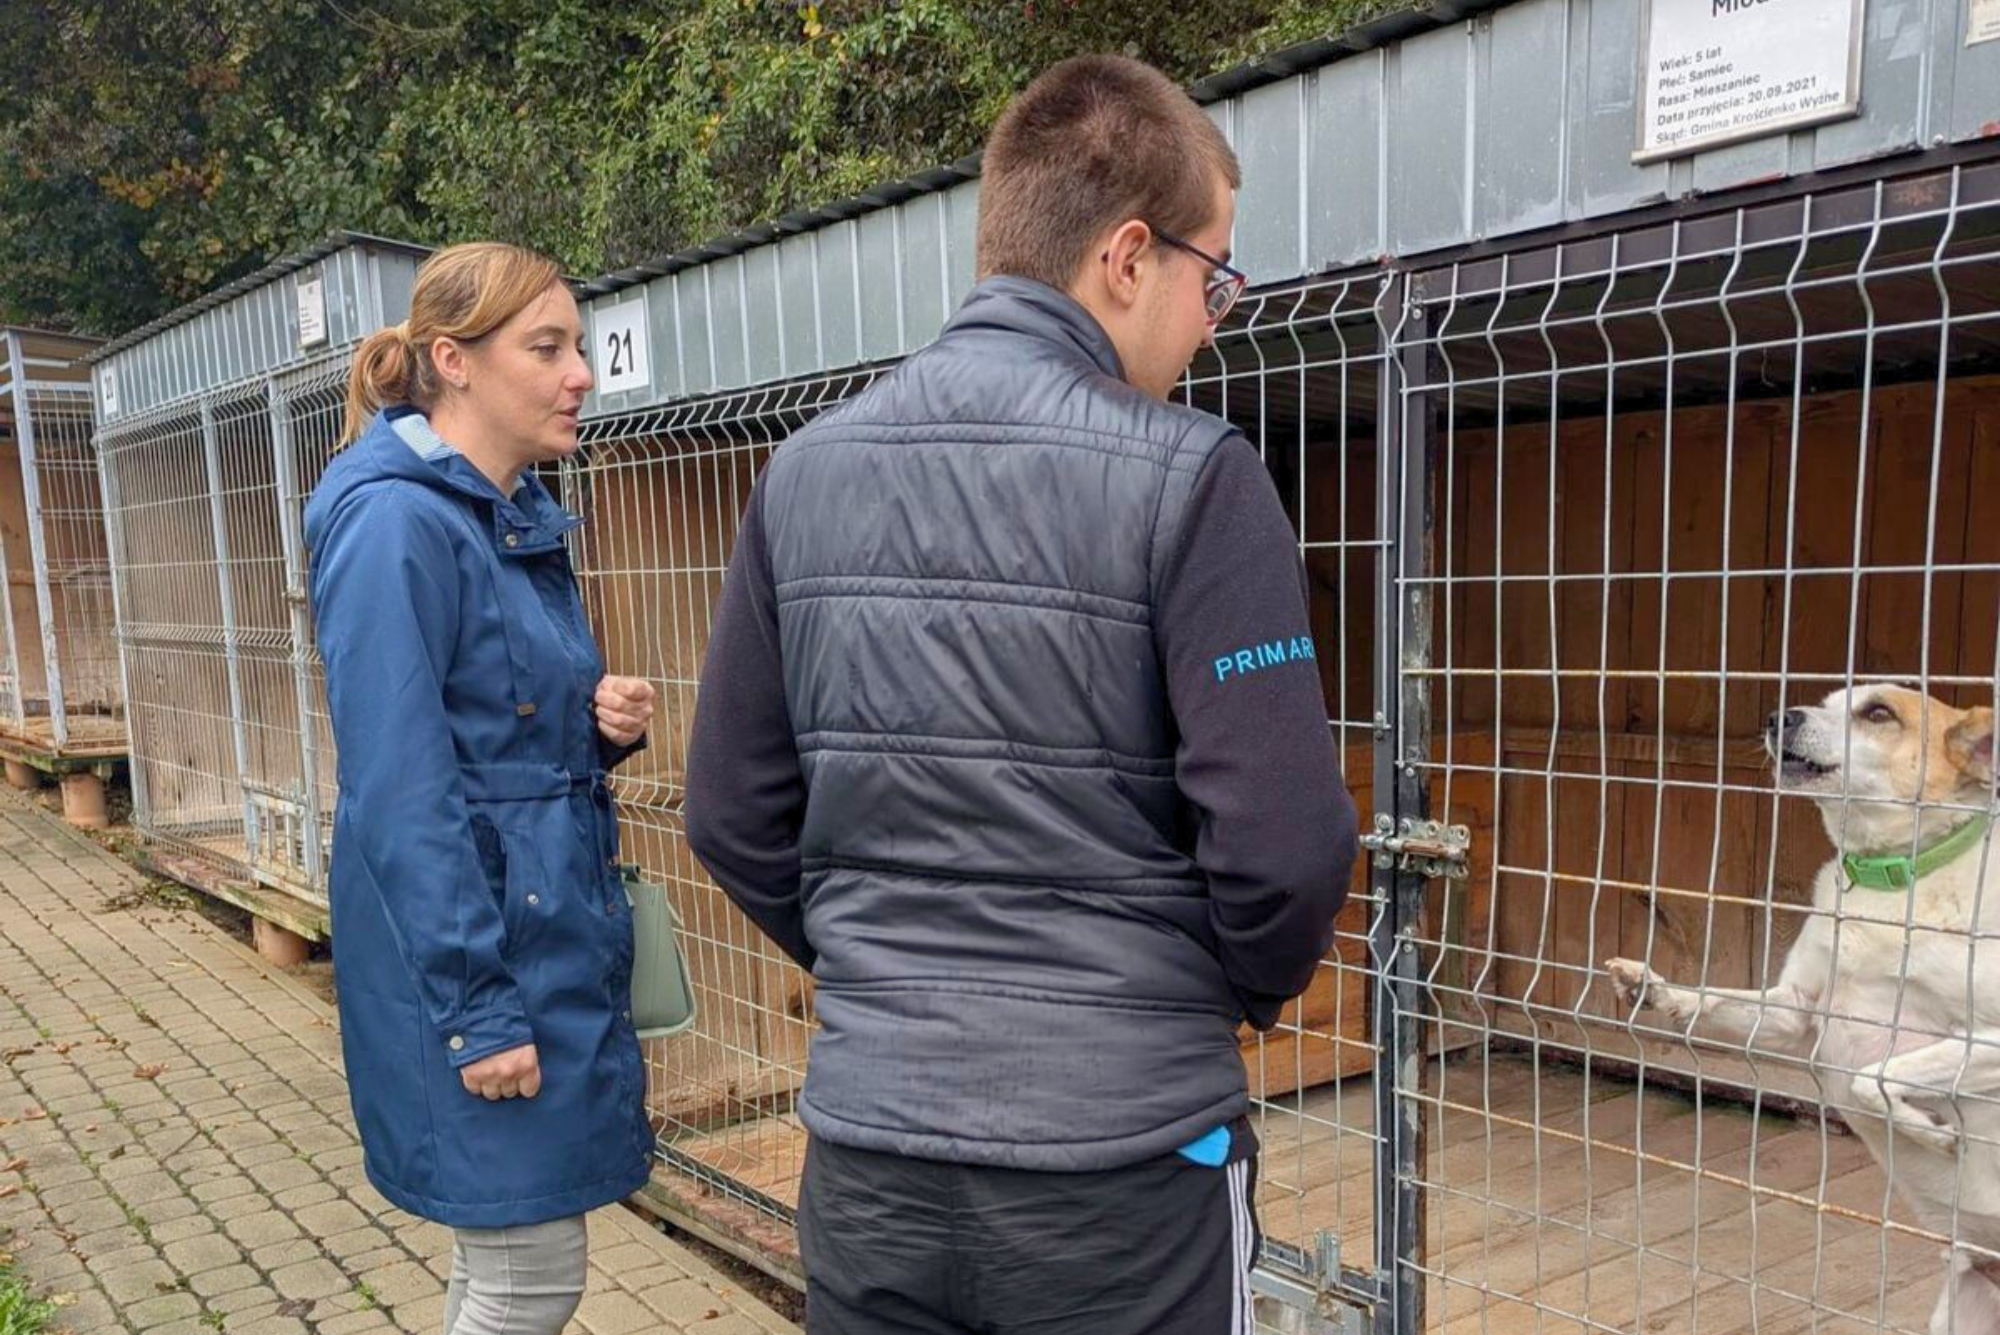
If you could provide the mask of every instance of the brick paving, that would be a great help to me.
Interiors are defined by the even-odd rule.
[[[366,1183],[349,1110],[332,1012],[205,918],[145,898],[143,875],[21,794],[6,792],[0,801],[0,1251],[11,1251],[27,1280],[59,1302],[59,1327],[78,1335],[127,1330],[162,1335],[359,1335],[440,1330],[450,1232],[391,1207]],[[702,1335],[784,1335],[795,1327],[698,1257],[620,1206],[591,1215],[591,1282],[572,1329],[602,1335],[655,1331]]]

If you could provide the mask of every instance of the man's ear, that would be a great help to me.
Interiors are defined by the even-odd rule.
[[[1096,285],[1103,298],[1121,307],[1129,307],[1137,301],[1141,267],[1150,261],[1149,253],[1152,248],[1152,230],[1139,219],[1129,219],[1107,231],[1086,256],[1084,280]]]
[[[1995,717],[1992,707],[1980,706],[1972,709],[1948,730],[1946,738],[1947,753],[1953,764],[1972,781],[1989,786],[1994,782],[1994,739]]]

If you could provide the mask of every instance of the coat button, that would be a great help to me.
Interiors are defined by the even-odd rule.
[[[632,1019],[632,1015],[629,1009],[622,1012],[623,1019],[629,1023]]]
[[[458,1035],[454,1035],[449,1040],[448,1046],[454,1051],[462,1050],[465,1046],[465,1041],[463,1037]]]
[[[503,541],[507,547],[511,548],[519,546],[520,539],[518,534],[514,532],[508,532],[504,537]]]
[[[540,901],[538,895],[532,893],[527,896],[526,902],[530,906],[538,906]]]

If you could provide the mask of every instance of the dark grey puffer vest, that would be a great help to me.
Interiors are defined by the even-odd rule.
[[[793,437],[775,456],[762,483],[788,705],[810,794],[801,841],[805,930],[816,951],[818,1020],[800,1112],[809,1130],[832,1143],[934,1159],[1047,1170],[1099,1170],[1171,1152],[1248,1107],[1235,1031],[1240,1010],[1215,954],[1205,880],[1194,863],[1174,776],[1175,734],[1154,641],[1155,571],[1174,540],[1193,479],[1230,428],[1209,414],[1154,400],[1125,384],[1111,340],[1079,304],[1038,282],[1002,277],[981,283],[935,344]]]

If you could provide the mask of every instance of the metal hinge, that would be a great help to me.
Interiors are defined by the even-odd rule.
[[[1377,813],[1374,831],[1360,838],[1362,846],[1370,850],[1375,867],[1417,872],[1426,877],[1468,878],[1470,874],[1469,858],[1472,832],[1464,825],[1446,825],[1436,821],[1404,819],[1398,823],[1386,814]]]

